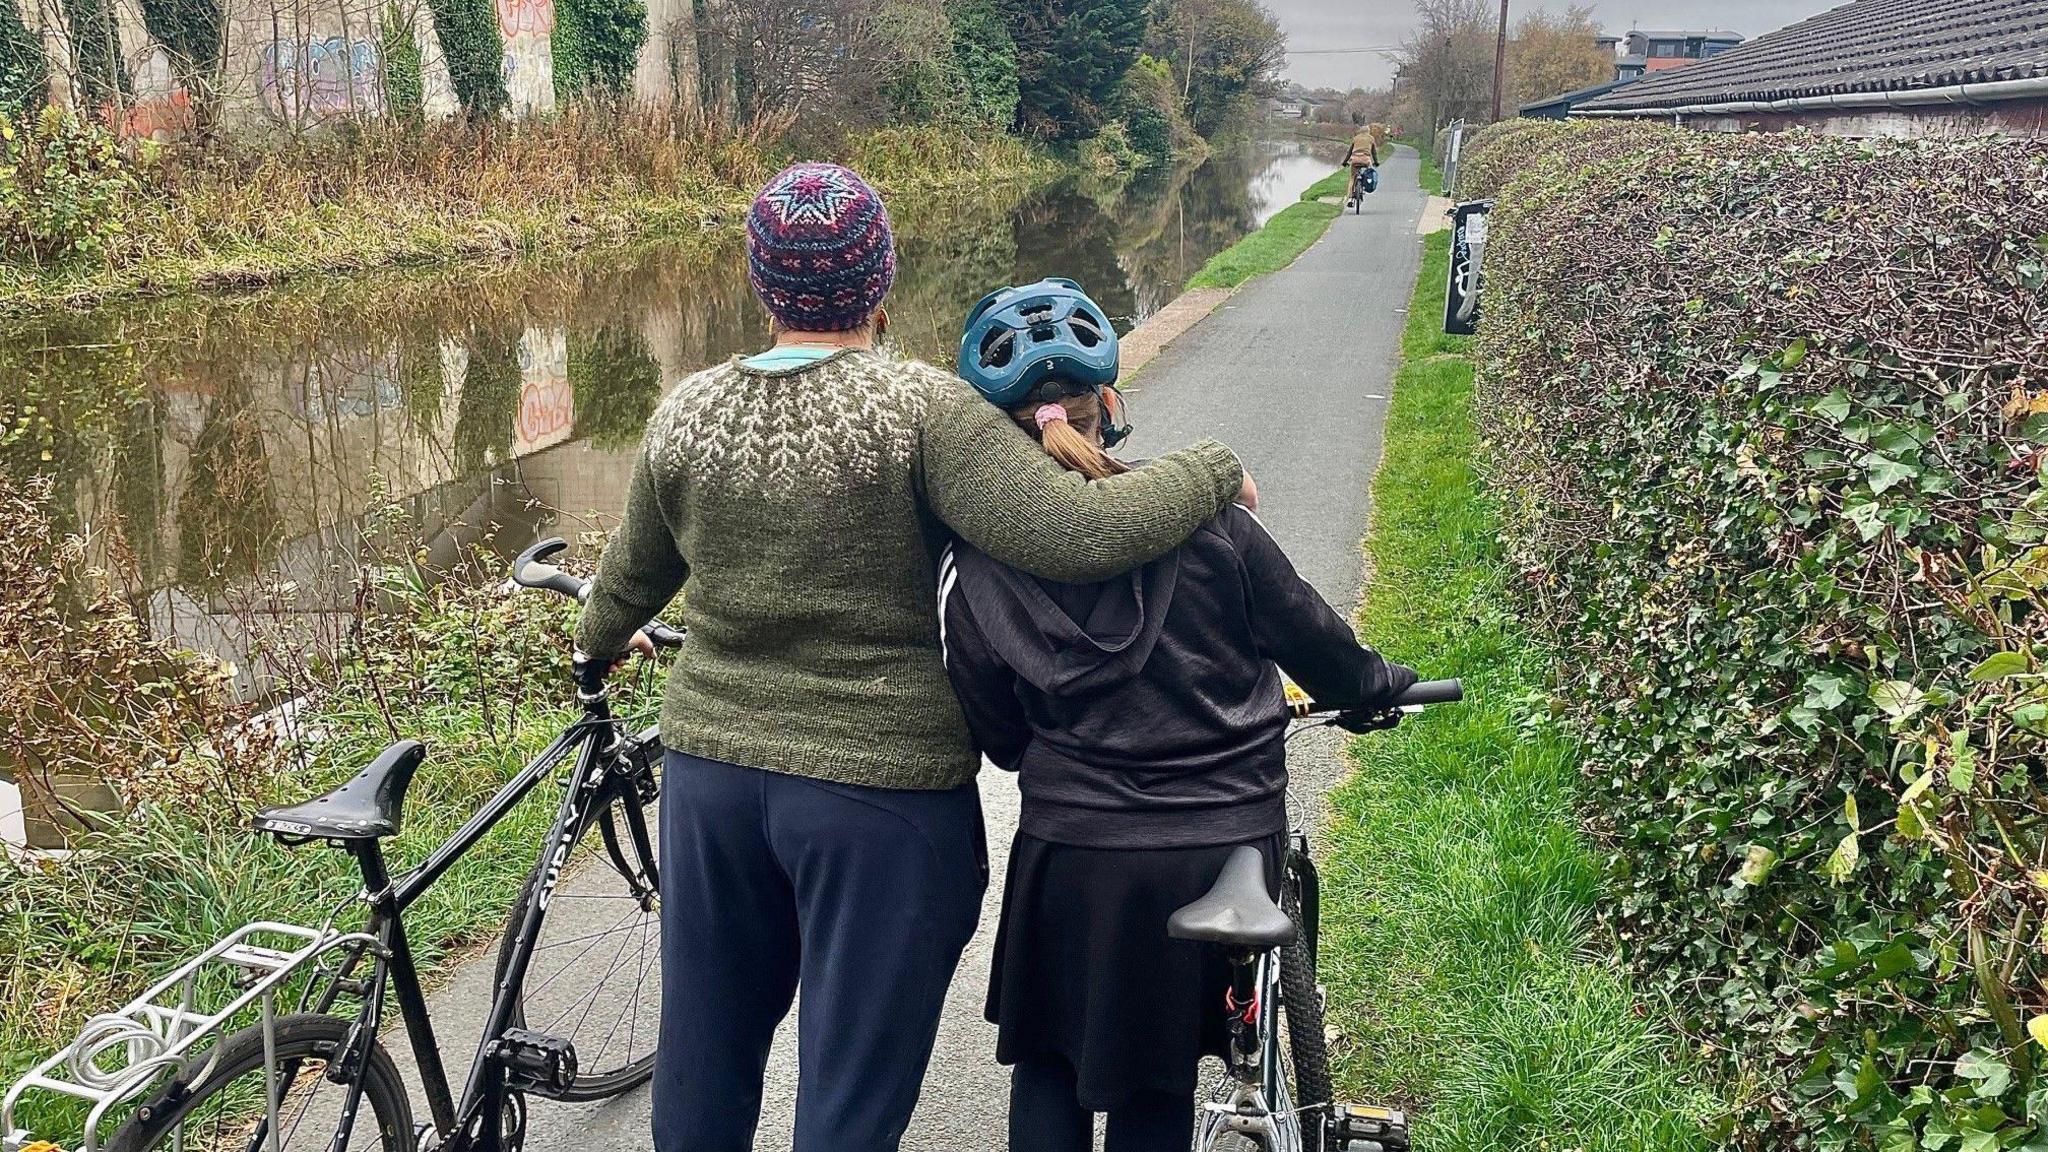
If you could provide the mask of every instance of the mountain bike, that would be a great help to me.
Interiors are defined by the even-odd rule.
[[[577,658],[579,718],[411,871],[393,877],[382,844],[401,830],[405,793],[427,754],[417,740],[395,742],[351,779],[322,796],[257,812],[253,828],[289,846],[321,845],[350,854],[362,877],[362,889],[318,929],[269,922],[246,925],[177,969],[121,1010],[92,1019],[70,1045],[33,1069],[0,1100],[0,1150],[55,1149],[15,1125],[19,1103],[31,1091],[85,1102],[82,1152],[353,1150],[519,1152],[524,1142],[527,1098],[595,1100],[620,1094],[649,1080],[659,1031],[659,877],[647,808],[656,801],[663,752],[654,728],[628,734],[610,712],[602,665]],[[563,785],[553,824],[502,932],[488,1010],[460,1096],[453,1095],[406,928],[406,912],[520,802],[551,778]],[[567,545],[553,538],[525,550],[513,564],[513,583],[582,599],[589,585],[545,561]],[[422,1079],[432,1123],[415,1126],[406,1087],[380,1037],[393,998]],[[367,907],[364,926],[346,933],[333,927],[342,910]],[[645,630],[658,647],[678,647],[683,634],[658,623]]]
[[[1409,1147],[1409,1124],[1401,1110],[1333,1102],[1324,1027],[1324,998],[1318,982],[1319,879],[1304,832],[1292,832],[1277,903],[1267,887],[1267,864],[1257,847],[1243,846],[1231,852],[1210,891],[1170,916],[1168,936],[1220,947],[1231,964],[1232,976],[1224,1005],[1230,1038],[1225,1075],[1200,1111],[1195,1152],[1405,1152]],[[1388,709],[1346,712],[1325,709],[1306,699],[1291,706],[1295,717],[1355,732],[1381,731],[1396,725],[1405,711],[1463,699],[1459,680],[1416,683]]]

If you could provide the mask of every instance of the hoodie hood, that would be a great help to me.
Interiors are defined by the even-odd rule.
[[[1018,676],[1046,695],[1066,697],[1105,690],[1132,678],[1144,668],[1161,635],[1179,575],[1180,557],[1177,551],[1122,577],[1091,585],[1052,585],[999,564],[961,543],[952,550],[957,579],[970,589],[968,604],[987,642]]]

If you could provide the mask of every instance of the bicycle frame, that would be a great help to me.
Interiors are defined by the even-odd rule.
[[[377,941],[377,958],[354,1034],[336,1063],[344,1069],[355,1067],[379,1033],[387,989],[396,995],[399,1014],[417,1062],[441,1152],[503,1152],[501,1124],[508,1088],[499,1042],[511,1020],[549,900],[561,880],[568,855],[587,822],[622,789],[635,789],[632,777],[613,772],[618,732],[603,695],[584,700],[585,717],[557,738],[416,868],[393,881],[377,841],[366,841],[349,846],[361,869],[371,913],[365,932]],[[576,763],[535,869],[539,884],[517,930],[501,946],[510,950],[461,1097],[453,1096],[404,926],[404,912],[574,751]],[[621,808],[628,814],[628,830],[644,860],[652,860],[650,842],[636,791]],[[348,1084],[333,1148],[344,1150],[361,1096],[359,1083]],[[342,990],[351,965],[343,964],[315,1009],[327,1012]]]

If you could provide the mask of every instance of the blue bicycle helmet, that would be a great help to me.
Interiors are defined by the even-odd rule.
[[[1050,278],[1022,287],[1006,287],[986,295],[969,314],[965,324],[957,365],[959,374],[991,402],[1008,410],[1028,399],[1040,384],[1052,378],[1091,389],[1113,385],[1118,377],[1118,337],[1102,311],[1071,279]]]

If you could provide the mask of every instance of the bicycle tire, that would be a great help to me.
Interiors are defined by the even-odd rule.
[[[1333,1096],[1326,1039],[1323,1006],[1317,980],[1317,965],[1313,945],[1304,926],[1298,880],[1290,876],[1283,890],[1283,906],[1297,927],[1296,938],[1281,950],[1281,1008],[1284,1015],[1293,1069],[1293,1106],[1302,1119],[1303,1145],[1310,1152],[1325,1152],[1329,1147],[1326,1124]]]
[[[532,958],[511,1017],[511,1026],[563,1037],[575,1045],[579,1067],[566,1088],[542,1094],[567,1101],[605,1100],[644,1084],[651,1078],[659,1021],[659,902],[657,860],[641,851],[626,808],[629,793],[640,797],[639,818],[651,837],[655,788],[640,791],[636,783],[619,777],[620,785],[578,830],[558,887],[545,907]],[[509,944],[523,924],[527,910],[551,863],[544,856],[510,910],[501,941]],[[652,905],[637,903],[616,922],[603,923],[609,912],[598,909],[644,889],[653,897]],[[571,975],[594,953],[602,966],[593,985],[582,988],[582,977]],[[494,986],[503,986],[511,952],[502,942],[494,969]],[[626,999],[620,1014],[597,1013],[598,1006],[618,997]],[[630,971],[631,985],[612,986],[611,977]],[[624,1050],[614,1048],[624,1027]],[[615,1064],[606,1061],[614,1050],[621,1052]],[[565,1033],[560,1028],[574,1017],[574,1025]],[[614,936],[619,948],[608,950]]]
[[[214,1049],[193,1059],[113,1135],[108,1152],[149,1152],[170,1146],[174,1136],[204,1117],[210,1104],[224,1128],[256,1125],[262,1120],[262,1076],[265,1053],[261,1026],[254,1026],[233,1032]],[[279,1113],[297,1104],[297,1117],[279,1142],[286,1152],[325,1152],[333,1138],[333,1127],[316,1124],[301,1133],[298,1122],[313,1114],[313,1100],[324,1092],[338,1114],[342,1088],[325,1079],[324,1066],[338,1052],[355,1025],[354,1021],[318,1014],[292,1014],[277,1019],[275,1051],[280,1064],[291,1072],[293,1089],[305,1098],[297,1103],[288,1094]],[[411,1152],[413,1123],[409,1099],[397,1068],[381,1044],[371,1042],[360,1079],[367,1113],[359,1109],[349,1143],[350,1152],[375,1148]],[[215,1139],[195,1141],[186,1133],[184,1148],[225,1148],[227,1139],[216,1129]],[[255,1075],[245,1090],[249,1101],[229,1099],[238,1080]],[[377,1144],[363,1144],[365,1123],[374,1119]],[[172,1101],[170,1090],[189,1083],[189,1089]],[[306,1066],[311,1062],[323,1066],[318,1073]],[[266,1136],[256,1147],[270,1149]]]

